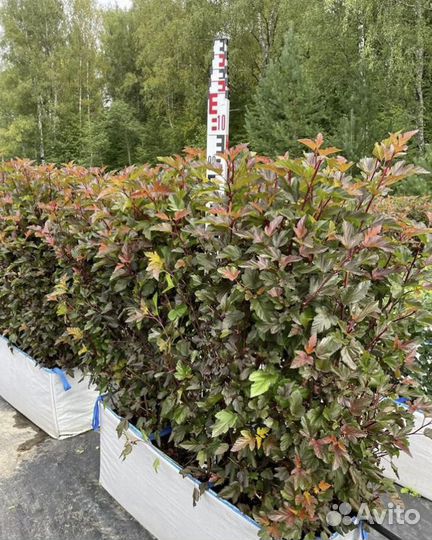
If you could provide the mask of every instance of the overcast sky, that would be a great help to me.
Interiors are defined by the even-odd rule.
[[[118,7],[123,8],[128,8],[131,6],[132,0],[98,0],[100,4],[100,5],[109,7],[117,5]]]

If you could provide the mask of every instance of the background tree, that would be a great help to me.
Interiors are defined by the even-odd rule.
[[[303,61],[303,55],[300,43],[292,28],[286,35],[285,43],[279,58],[270,63],[258,85],[253,102],[246,115],[246,127],[252,147],[260,152],[272,155],[282,154],[286,150],[297,146],[295,142],[289,145],[288,141],[295,141],[305,135],[312,135],[319,128],[321,115],[319,91],[312,85]]]
[[[322,131],[334,145],[345,148],[351,159],[360,159],[373,142],[390,131],[418,128],[419,132],[412,157],[431,167],[432,117],[432,9],[429,0],[311,0],[306,3],[296,0],[133,0],[130,9],[109,8],[98,0],[2,0],[0,14],[2,28],[0,80],[0,154],[5,158],[16,155],[61,163],[72,159],[85,165],[104,164],[114,169],[132,162],[155,161],[157,156],[180,151],[186,145],[205,146],[207,90],[213,39],[220,34],[230,37],[231,143],[249,141],[254,149],[270,153],[301,152],[298,144],[286,142]],[[403,189],[410,191],[411,181]],[[423,179],[419,185],[428,187]]]

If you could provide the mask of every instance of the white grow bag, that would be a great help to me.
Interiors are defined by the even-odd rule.
[[[401,451],[399,458],[393,458],[393,463],[398,469],[399,479],[394,473],[388,460],[383,460],[384,472],[385,476],[393,480],[398,484],[412,489],[427,499],[432,500],[432,440],[425,436],[423,432],[425,428],[424,425],[429,423],[430,419],[425,419],[424,415],[418,412],[414,412],[415,424],[413,431],[419,430],[418,433],[411,435],[409,439],[410,443],[410,450],[412,457]]]
[[[9,344],[8,340],[0,336],[0,396],[16,409],[53,438],[61,439],[80,434],[91,429],[93,406],[98,394],[96,390],[89,387],[89,381],[86,377],[80,382],[82,378],[81,372],[77,371],[73,377],[66,377],[61,370],[53,370],[39,367],[31,357]]]
[[[127,436],[133,440],[140,439],[139,444],[134,445],[132,452],[123,460],[120,456],[124,448],[125,438],[119,439],[116,430],[120,418],[112,411],[101,404],[96,404],[96,411],[100,416],[100,448],[101,452],[100,471],[100,483],[121,506],[159,540],[258,540],[259,524],[209,489],[200,498],[196,506],[192,505],[192,491],[200,483],[190,477],[184,477],[179,474],[181,467],[152,444],[144,441],[140,432],[130,424]],[[356,530],[344,536],[334,535],[333,539],[358,540],[362,535]],[[154,465],[158,459],[157,473]],[[368,535],[363,532],[363,539]]]

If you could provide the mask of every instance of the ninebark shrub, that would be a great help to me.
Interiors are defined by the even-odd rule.
[[[30,161],[18,160],[11,162],[2,163],[0,167],[0,334],[8,338],[10,342],[22,348],[46,367],[64,366],[71,367],[76,363],[74,354],[66,343],[58,342],[66,328],[55,304],[49,302],[47,296],[52,290],[56,282],[57,262],[55,254],[49,245],[36,235],[34,230],[43,227],[49,213],[53,210],[52,201],[59,198],[66,199],[73,183],[73,174],[67,169],[60,170],[51,165],[35,167]]]
[[[430,281],[431,250],[429,229],[425,225],[373,213],[374,204],[388,195],[392,185],[422,170],[401,160],[413,133],[395,134],[374,147],[374,155],[354,166],[338,154],[339,149],[325,148],[323,138],[302,141],[308,149],[301,159],[259,157],[240,146],[227,153],[228,177],[223,190],[218,182],[207,180],[207,166],[201,153],[188,148],[184,157],[165,158],[155,167],[130,168],[115,175],[80,170],[66,196],[57,189],[40,224],[31,224],[31,233],[55,254],[55,286],[47,295],[65,328],[59,342],[75,352],[75,363],[91,373],[101,389],[110,393],[112,404],[121,415],[134,423],[147,434],[171,425],[170,440],[188,470],[263,524],[263,538],[314,539],[317,533],[330,534],[325,516],[334,503],[379,505],[380,494],[394,492],[393,483],[383,478],[381,462],[409,449],[406,442],[413,425],[412,413],[419,409],[432,414],[432,407],[411,375],[416,368],[416,344],[410,337],[410,323],[431,325],[431,314],[422,307],[422,296]],[[400,409],[393,400],[400,396],[408,399],[408,410]]]

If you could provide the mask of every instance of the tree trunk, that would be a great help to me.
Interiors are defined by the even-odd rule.
[[[271,50],[273,46],[278,20],[278,7],[277,5],[272,7],[267,19],[263,13],[258,13],[258,35],[257,39],[259,43],[262,53],[262,71],[266,68],[270,60]]]
[[[86,67],[86,88],[87,110],[87,128],[86,132],[90,145],[90,165],[93,166],[93,142],[92,138],[91,119],[91,112],[90,89],[90,70],[89,61],[87,58]]]
[[[423,0],[417,0],[415,8],[416,12],[417,45],[415,55],[416,64],[415,65],[415,85],[417,101],[416,121],[418,132],[418,139],[419,149],[422,154],[424,154],[425,146],[425,116],[424,93],[423,82],[424,84],[424,58],[425,54],[424,47],[424,38],[425,22]]]
[[[128,160],[128,165],[131,165],[131,153],[129,139],[127,131],[127,127],[126,126],[126,131],[125,136],[127,152]]]
[[[45,148],[44,144],[43,121],[43,117],[42,119],[43,111],[43,102],[42,97],[43,96],[39,95],[37,103],[38,130],[39,132],[39,143],[40,161],[43,165],[45,162]]]
[[[78,106],[79,104],[78,110],[79,108],[79,123],[80,131],[82,128],[82,61],[81,54],[80,52],[79,67],[79,95],[78,97],[79,101]]]

